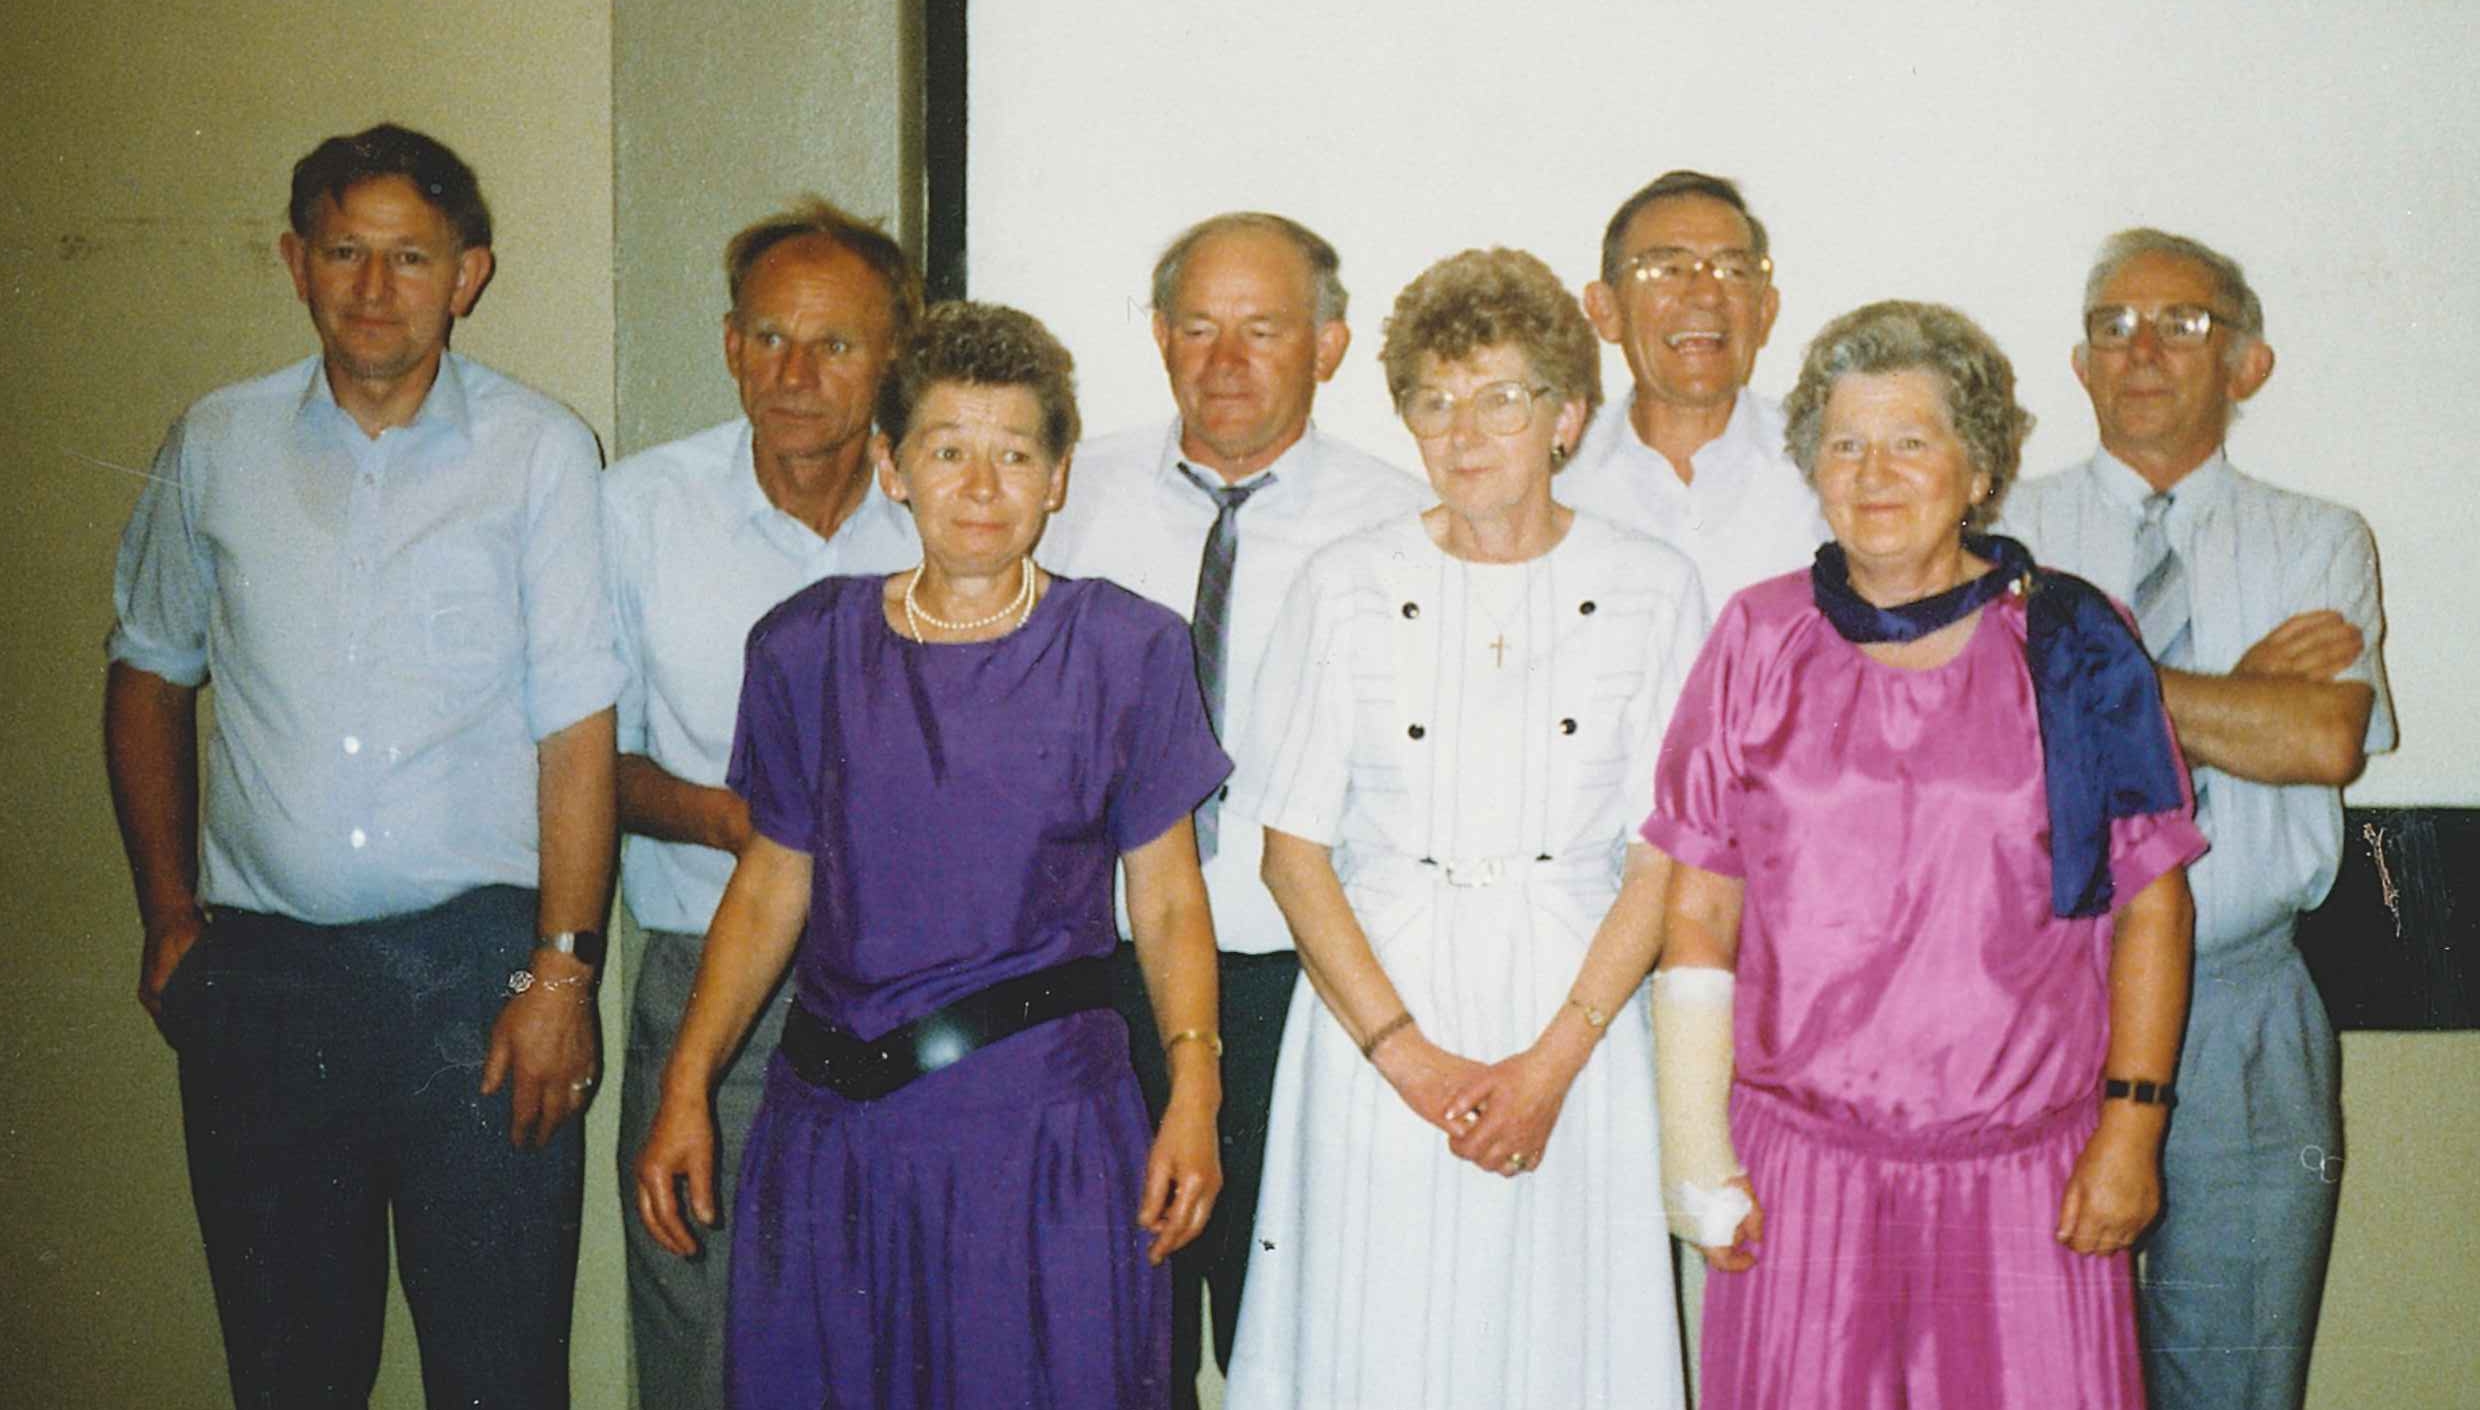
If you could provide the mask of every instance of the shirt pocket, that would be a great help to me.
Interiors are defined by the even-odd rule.
[[[420,618],[418,625],[426,673],[451,686],[477,686],[515,678],[521,669],[524,638],[522,602],[508,566],[484,552],[463,551],[429,556],[419,569],[423,580],[417,583]]]

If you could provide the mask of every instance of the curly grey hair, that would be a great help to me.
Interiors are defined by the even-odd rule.
[[[2015,377],[2010,362],[1984,330],[1960,312],[1939,304],[1890,300],[1865,305],[1830,322],[1809,344],[1795,388],[1785,403],[1787,450],[1813,485],[1825,410],[1835,385],[1843,376],[1925,371],[1939,379],[1947,420],[1965,449],[1972,470],[1989,478],[1989,493],[1968,511],[1967,526],[1978,531],[1992,521],[2020,466],[2021,448],[2035,418],[2015,400]]]
[[[1418,380],[1424,356],[1442,363],[1456,363],[1486,349],[1511,345],[1561,402],[1584,400],[1589,415],[1602,401],[1599,343],[1574,296],[1542,260],[1520,249],[1470,249],[1437,261],[1402,290],[1385,324],[1381,358],[1391,401],[1399,405]]]

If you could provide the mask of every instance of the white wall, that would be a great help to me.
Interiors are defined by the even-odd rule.
[[[1418,462],[1387,407],[1375,356],[1393,293],[1434,258],[1473,244],[1529,247],[1579,287],[1593,276],[1602,224],[1624,195],[1666,168],[1689,165],[1737,178],[1773,232],[1784,310],[1755,384],[1780,396],[1807,339],[1826,319],[1874,297],[1923,297],[1959,305],[2015,355],[2024,400],[2041,418],[2025,463],[2041,473],[2090,449],[2090,413],[2068,369],[2085,266],[2104,235],[2139,222],[2196,234],[2242,258],[2264,299],[2280,368],[2233,436],[2233,458],[2263,479],[2349,502],[2372,521],[2383,560],[2402,751],[2372,764],[2355,803],[2480,803],[2480,659],[2462,649],[2459,576],[2478,501],[2455,454],[2480,440],[2480,270],[2480,102],[2470,78],[2480,8],[2386,0],[2352,6],[2095,0],[2031,7],[1953,0],[1861,7],[1766,3],[1325,4],[1094,0],[1078,6],[978,5],[972,14],[971,286],[976,297],[1018,302],[1051,323],[1080,358],[1087,424],[1102,430],[1169,412],[1147,331],[1147,270],[1168,235],[1214,210],[1262,206],[1304,219],[1342,250],[1359,340],[1320,408],[1320,423],[1409,467]],[[1614,353],[1605,389],[1625,385]]]
[[[1359,341],[1321,405],[1320,423],[1410,468],[1418,460],[1388,410],[1374,356],[1393,294],[1434,258],[1477,243],[1529,247],[1579,287],[1593,276],[1601,227],[1620,199],[1665,169],[1685,165],[1736,177],[1773,232],[1784,312],[1754,380],[1764,392],[1787,392],[1805,341],[1830,317],[1881,296],[1939,299],[1978,317],[2016,357],[2023,399],[2043,420],[2026,454],[2036,473],[2085,455],[2093,443],[2088,408],[2068,369],[2085,267],[2102,237],[2139,222],[2192,233],[2242,258],[2264,300],[2279,370],[2233,434],[2234,459],[2264,479],[2353,504],[2380,541],[2401,751],[2372,763],[2355,803],[2480,805],[2480,655],[2464,646],[2476,496],[2460,457],[2480,436],[2480,189],[2480,7],[2398,0],[2339,3],[2101,0],[2025,5],[1949,0],[1827,7],[1783,0],[1373,4],[1088,0],[1080,5],[977,5],[971,19],[970,287],[1043,316],[1080,357],[1086,424],[1101,430],[1169,414],[1147,327],[1147,271],[1166,238],[1203,214],[1255,206],[1302,218],[1342,250]],[[2480,1369],[2470,1310],[2480,1295],[2480,1191],[2468,1168],[2480,1131],[2480,1035],[2351,1035],[2343,1059],[2353,1149],[2311,1385],[2311,1407],[2467,1405]],[[1626,385],[1614,353],[1605,390]]]

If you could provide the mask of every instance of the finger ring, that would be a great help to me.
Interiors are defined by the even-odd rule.
[[[574,1093],[582,1094],[590,1089],[593,1085],[593,1080],[589,1078],[575,1081],[570,1084],[570,1090]]]
[[[1460,1118],[1461,1124],[1468,1126],[1475,1124],[1479,1120],[1480,1114],[1477,1109],[1467,1109]]]
[[[1509,1173],[1520,1173],[1528,1168],[1528,1159],[1523,1153],[1513,1153],[1507,1158],[1506,1167]]]

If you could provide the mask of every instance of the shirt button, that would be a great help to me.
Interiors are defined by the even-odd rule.
[[[348,756],[357,755],[361,751],[362,743],[357,736],[348,736],[343,739],[342,744],[344,751]]]
[[[1578,608],[1580,615],[1591,616],[1597,611],[1597,605],[1592,599],[1581,602]]]
[[[1560,719],[1559,730],[1562,735],[1573,735],[1577,732],[1578,724],[1574,717]]]
[[[368,839],[365,831],[360,828],[353,828],[349,835],[349,842],[352,847],[357,850],[365,848]]]
[[[1406,620],[1417,619],[1420,614],[1419,606],[1413,602],[1405,602],[1401,608],[1401,614]]]
[[[1410,739],[1417,741],[1423,739],[1426,732],[1423,725],[1415,723],[1410,725],[1407,732]]]

